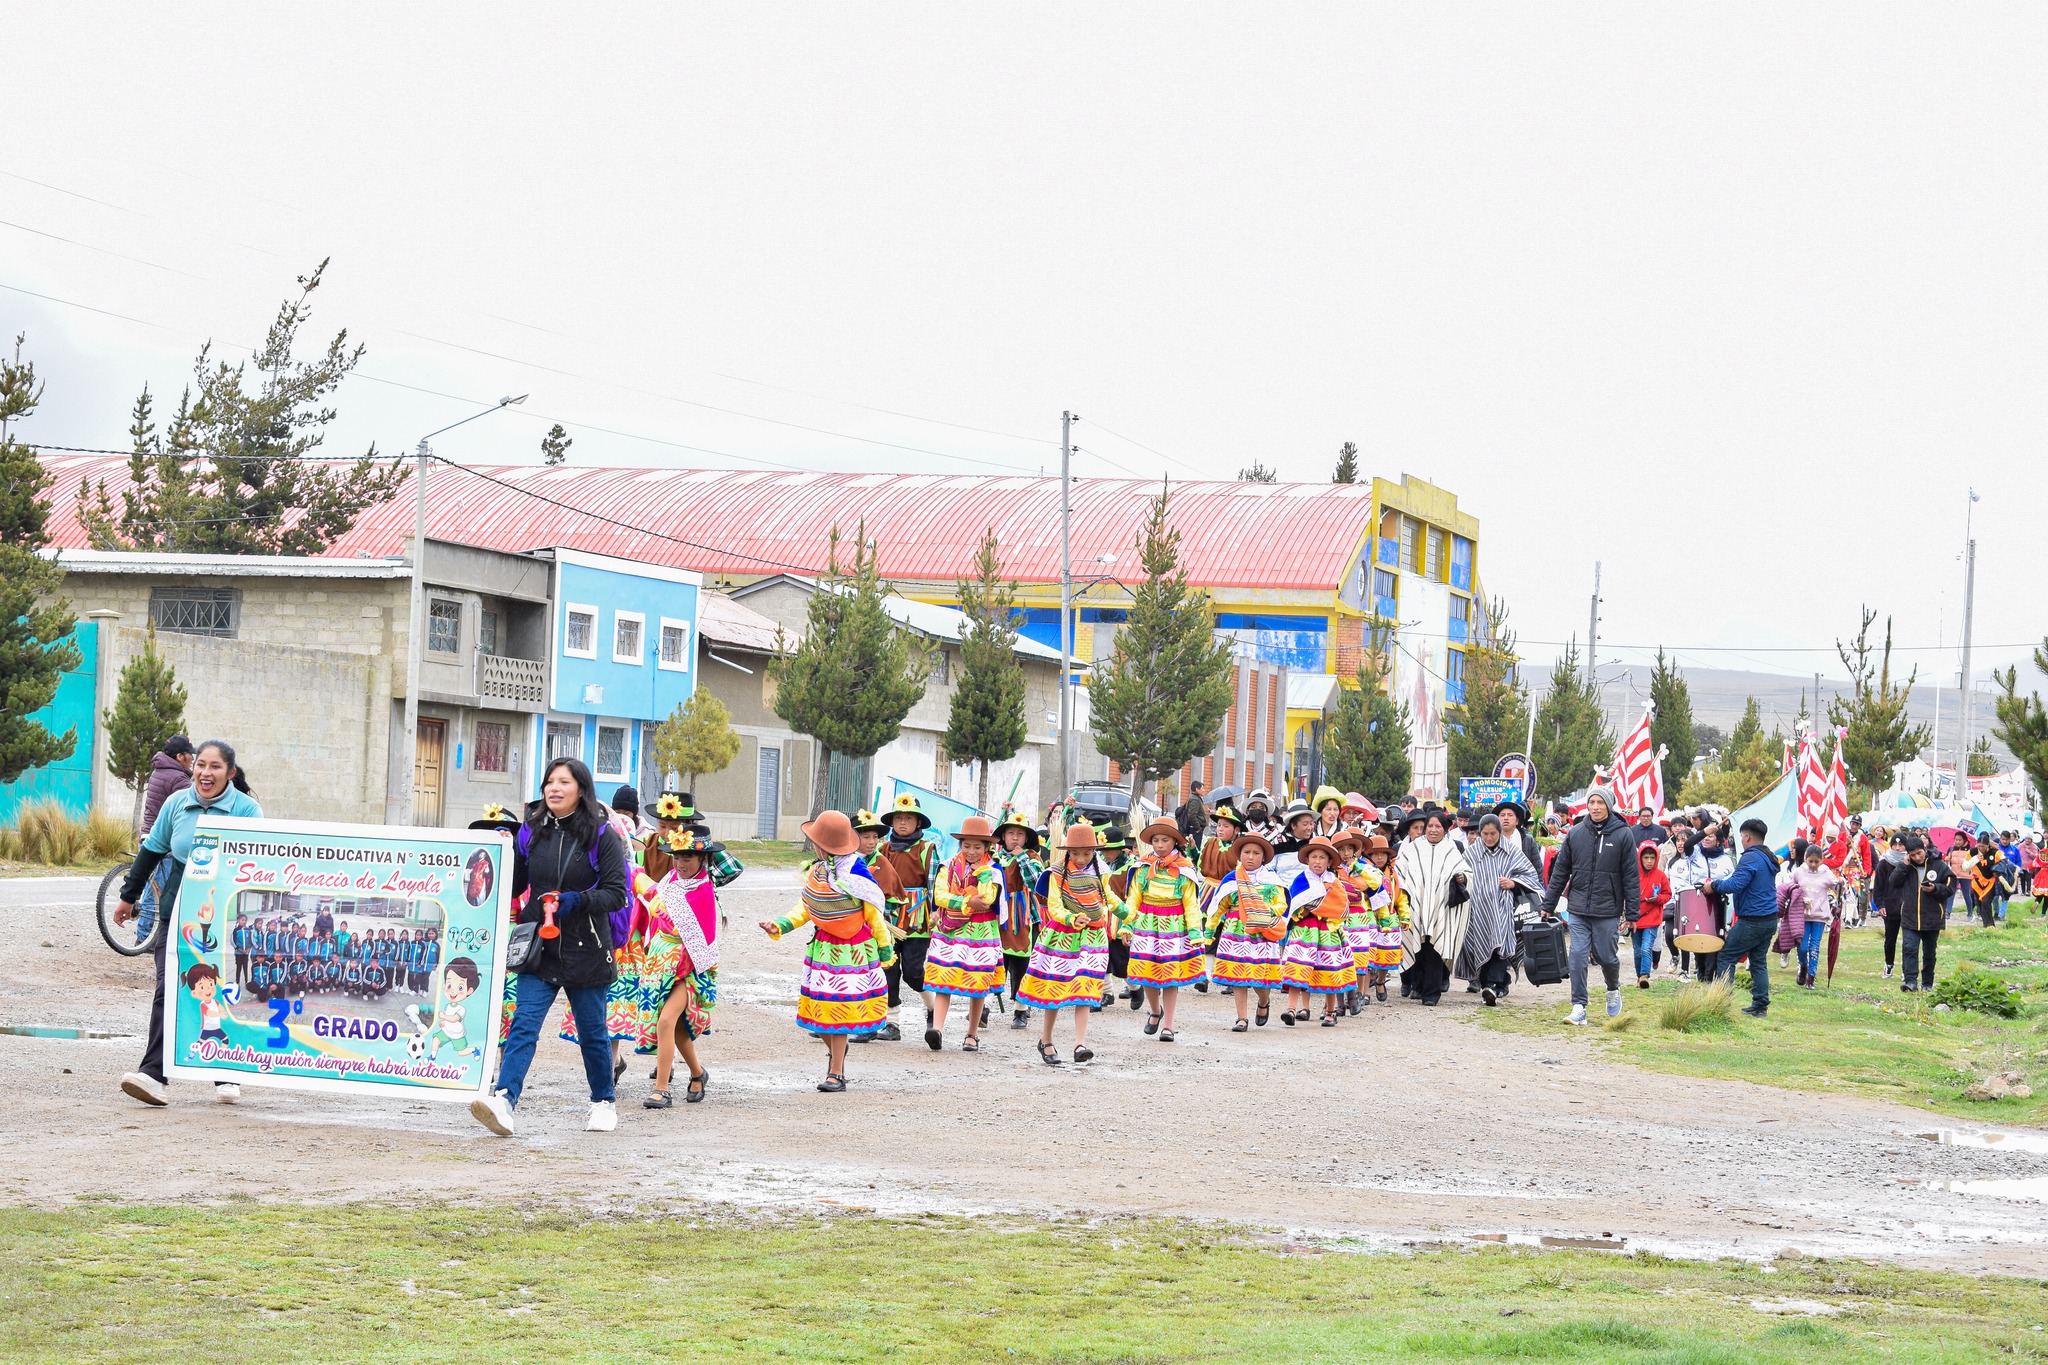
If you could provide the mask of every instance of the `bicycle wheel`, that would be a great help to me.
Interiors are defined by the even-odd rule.
[[[119,888],[132,866],[132,862],[123,862],[110,869],[101,880],[96,896],[96,915],[99,931],[109,947],[122,956],[134,957],[153,952],[157,940],[164,931],[164,907],[159,906],[150,933],[146,938],[138,937],[135,923],[115,924],[114,916],[119,904]]]

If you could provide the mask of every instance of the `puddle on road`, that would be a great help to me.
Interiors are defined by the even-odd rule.
[[[2048,1134],[2002,1131],[1981,1131],[1973,1132],[1949,1129],[1939,1129],[1903,1135],[1945,1145],[2040,1153],[2048,1153]]]
[[[137,1035],[65,1027],[13,1025],[0,1025],[0,1035],[78,1040],[102,1040],[132,1038]]]
[[[2027,1202],[2048,1203],[2048,1176],[2040,1177],[2003,1179],[1939,1179],[1915,1182],[1924,1188],[1976,1195],[1990,1196]]]

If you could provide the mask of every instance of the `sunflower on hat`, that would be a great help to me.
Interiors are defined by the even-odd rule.
[[[892,822],[896,816],[908,814],[917,818],[920,831],[931,828],[932,820],[922,809],[915,795],[910,793],[904,793],[896,798],[888,813],[888,817]]]

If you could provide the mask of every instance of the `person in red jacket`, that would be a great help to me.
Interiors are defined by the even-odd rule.
[[[1659,865],[1659,844],[1645,843],[1637,850],[1641,872],[1640,904],[1636,915],[1630,923],[1639,987],[1647,990],[1660,957],[1656,944],[1672,894],[1669,879]]]

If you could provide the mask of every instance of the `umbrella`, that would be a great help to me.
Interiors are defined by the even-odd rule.
[[[1830,926],[1827,945],[1827,972],[1830,988],[1839,952],[1842,920],[1841,915],[1837,913]]]
[[[1245,789],[1237,786],[1220,786],[1208,792],[1205,799],[1211,809],[1226,803],[1235,803],[1244,793]]]

